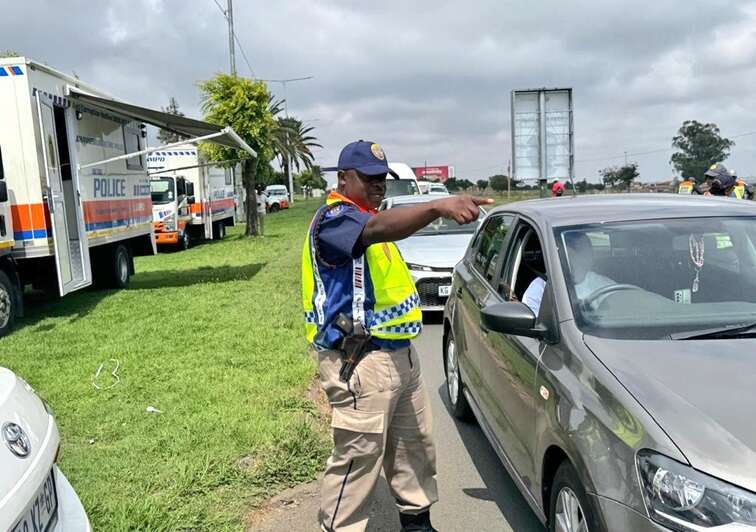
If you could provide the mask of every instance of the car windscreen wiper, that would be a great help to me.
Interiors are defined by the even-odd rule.
[[[714,328],[703,329],[670,334],[670,338],[674,340],[715,339],[720,338],[728,338],[735,337],[747,334],[756,334],[756,322],[743,323]]]

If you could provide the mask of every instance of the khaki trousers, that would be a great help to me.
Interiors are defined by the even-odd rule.
[[[422,379],[416,350],[410,347],[391,352],[371,351],[360,361],[349,383],[339,381],[341,359],[339,351],[318,352],[320,381],[332,407],[333,450],[327,464],[321,490],[321,508],[319,516],[321,530],[328,532],[363,532],[367,525],[371,496],[382,467],[400,512],[415,514],[425,511],[437,500],[435,449],[432,440],[432,418],[428,395]]]

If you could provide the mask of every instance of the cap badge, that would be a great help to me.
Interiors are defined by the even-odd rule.
[[[384,159],[385,161],[385,154],[382,148],[379,144],[375,143],[374,142],[371,146],[371,151],[374,156],[378,159],[383,161]]]

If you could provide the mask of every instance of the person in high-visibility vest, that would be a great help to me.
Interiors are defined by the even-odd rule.
[[[685,194],[689,195],[694,194],[698,194],[699,192],[695,182],[693,178],[687,177],[680,183],[678,189],[677,194]]]
[[[423,328],[419,297],[407,266],[393,241],[404,239],[442,216],[461,224],[474,223],[480,215],[479,206],[494,201],[466,196],[451,196],[407,207],[376,211],[385,194],[387,174],[398,177],[389,167],[383,150],[378,144],[361,140],[347,145],[339,156],[338,167],[326,169],[338,172],[338,187],[315,214],[304,243],[302,257],[302,289],[306,337],[317,352],[320,381],[332,407],[333,451],[327,463],[321,489],[320,527],[324,531],[365,531],[370,511],[369,499],[383,469],[398,508],[403,531],[432,531],[429,507],[437,501],[435,451],[432,437],[430,404],[420,371],[418,356],[410,342]]]
[[[752,188],[742,179],[737,177],[737,173],[734,169],[730,172],[735,181],[735,183],[729,196],[738,199],[753,199],[754,195]]]
[[[704,195],[711,196],[733,197],[733,193],[736,183],[735,177],[729,172],[725,166],[720,163],[716,163],[711,166],[704,175],[707,179],[708,187]]]

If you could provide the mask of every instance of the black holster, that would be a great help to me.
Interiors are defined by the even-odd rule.
[[[340,347],[342,362],[342,366],[339,373],[339,377],[342,382],[349,382],[357,365],[369,349],[371,340],[371,335],[363,328],[362,324],[355,324],[351,318],[341,313],[337,318],[335,324],[344,334]]]

